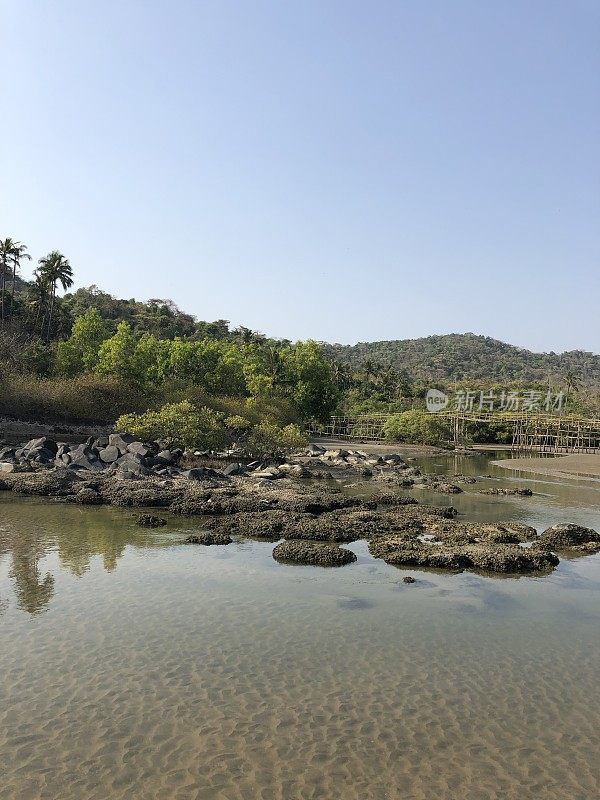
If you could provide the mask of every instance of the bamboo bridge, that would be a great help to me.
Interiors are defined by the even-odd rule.
[[[458,447],[469,446],[469,426],[504,425],[514,451],[532,451],[551,454],[560,453],[600,453],[600,419],[574,415],[545,413],[537,411],[488,411],[476,410],[435,412],[432,417],[447,420],[453,433],[448,441]],[[391,414],[381,413],[341,416],[332,416],[327,424],[311,423],[306,428],[307,433],[312,436],[352,440],[379,441],[384,439],[384,425]]]

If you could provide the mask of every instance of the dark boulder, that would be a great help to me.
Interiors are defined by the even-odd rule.
[[[138,455],[143,458],[153,454],[152,448],[148,445],[138,441],[134,441],[128,445],[127,450],[130,453]]]
[[[108,444],[114,446],[118,448],[121,454],[127,453],[128,445],[135,441],[134,437],[128,434],[118,434],[110,434],[108,438]]]
[[[140,476],[149,474],[150,470],[146,467],[145,460],[139,454],[133,453],[127,453],[121,457],[114,463],[117,463],[121,471],[128,472],[132,474]]]
[[[57,442],[48,437],[38,437],[40,438],[29,440],[23,449],[26,451],[30,451],[43,449],[50,452],[53,458],[56,455],[58,448]]]
[[[79,468],[79,469],[98,470],[104,468],[95,451],[87,445],[81,445],[69,452],[70,462],[70,468],[74,469]]]
[[[109,464],[114,462],[118,460],[120,456],[120,451],[116,446],[112,445],[108,445],[104,448],[99,450],[99,457],[105,464]]]

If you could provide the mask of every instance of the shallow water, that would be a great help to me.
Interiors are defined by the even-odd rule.
[[[132,513],[121,509],[75,507],[0,494],[0,796],[1,800],[141,798],[318,800],[458,800],[514,799],[589,800],[600,795],[600,555],[565,561],[548,577],[498,578],[397,569],[370,557],[363,542],[349,545],[359,556],[357,563],[336,570],[278,565],[271,557],[272,544],[244,540],[223,548],[182,545],[194,521],[171,520],[167,528],[150,533],[135,526]],[[446,458],[427,462],[427,470],[499,475],[450,498],[423,492],[417,496],[440,505],[450,502],[473,519],[517,519],[539,527],[571,519],[600,529],[599,492],[592,482],[518,481],[537,492],[533,498],[477,496],[483,485],[517,485],[516,478],[489,466],[486,456],[456,463]],[[418,579],[412,586],[401,582],[407,573]]]

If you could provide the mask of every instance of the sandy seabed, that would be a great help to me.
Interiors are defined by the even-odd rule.
[[[529,472],[561,478],[571,478],[575,479],[584,478],[600,479],[600,455],[590,454],[574,454],[565,456],[549,457],[530,457],[506,459],[491,461],[495,465],[507,469],[523,472]]]

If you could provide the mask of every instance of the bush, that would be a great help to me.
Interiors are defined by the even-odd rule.
[[[157,411],[148,411],[142,414],[127,414],[120,417],[115,424],[115,430],[128,433],[143,440],[157,440],[164,441],[168,447],[177,446],[205,449],[217,449],[225,444],[226,438],[221,415],[217,412],[206,407],[198,408],[188,401],[184,401],[165,405]]]
[[[429,412],[417,410],[411,410],[392,415],[385,422],[383,430],[386,439],[393,441],[404,441],[414,443],[431,444],[438,445],[448,440],[451,435],[450,426],[445,419],[439,418]]]
[[[156,402],[160,403],[161,393],[150,389],[140,391],[113,378],[93,375],[84,375],[74,378],[60,378],[48,379],[27,375],[8,374],[2,376],[0,395],[0,414],[15,419],[55,423],[94,424],[112,424],[119,415],[129,410],[140,411]]]
[[[291,424],[284,427],[266,422],[262,422],[254,427],[246,439],[246,447],[249,452],[256,456],[268,455],[283,456],[307,446],[308,440],[297,425]]]

